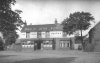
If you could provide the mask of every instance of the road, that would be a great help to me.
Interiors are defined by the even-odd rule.
[[[45,49],[44,51],[40,51],[26,52],[21,52],[7,51],[1,51],[0,54],[0,63],[100,63],[100,53],[98,52],[85,52],[79,51],[67,50],[69,51],[55,50],[56,51],[52,50],[48,50],[46,51]]]

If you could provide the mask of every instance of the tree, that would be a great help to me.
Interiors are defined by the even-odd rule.
[[[14,43],[15,41],[18,37],[17,32],[16,34],[16,29],[17,31],[19,26],[20,28],[22,24],[23,26],[23,21],[21,19],[20,14],[22,11],[21,10],[17,10],[13,11],[11,8],[11,6],[15,4],[17,2],[14,0],[0,0],[0,31],[1,33],[2,31],[3,37],[5,41],[4,43],[7,44],[9,43],[10,44]]]
[[[63,31],[69,33],[67,34],[72,34],[77,31],[80,31],[81,33],[81,42],[84,50],[84,48],[85,48],[82,36],[82,31],[85,30],[86,30],[90,27],[91,23],[90,22],[94,20],[94,17],[88,12],[76,12],[72,14],[70,14],[69,18],[67,18],[62,22],[63,26]]]
[[[15,43],[17,38],[18,38],[18,36],[16,32],[12,31],[13,32],[9,32],[7,36],[5,41],[7,46],[8,45]]]
[[[4,49],[3,46],[3,41],[1,37],[0,38],[0,51]]]

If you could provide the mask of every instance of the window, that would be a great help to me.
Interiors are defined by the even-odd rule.
[[[70,47],[70,45],[71,44],[67,43],[67,47]]]
[[[60,46],[62,48],[66,47],[70,47],[70,44],[68,43],[65,42],[67,41],[61,41]]]
[[[47,28],[43,28],[43,30],[47,30]]]
[[[36,30],[36,28],[32,28],[32,30]]]
[[[21,34],[24,35],[26,34]]]
[[[46,37],[49,38],[50,36],[49,32],[46,32]]]
[[[30,32],[26,32],[26,38],[30,38]]]
[[[51,27],[51,30],[53,30],[53,27]]]
[[[60,47],[63,47],[63,41],[60,41]]]
[[[63,32],[63,37],[66,37],[67,35],[67,33],[65,32]]]
[[[41,32],[37,32],[37,37],[40,38],[41,38]]]
[[[39,30],[42,30],[42,28],[39,28]]]
[[[44,41],[44,42],[43,45],[44,43],[43,47],[52,47],[52,41]]]
[[[24,48],[33,48],[34,46],[34,42],[28,41],[24,42],[22,44],[23,49]]]
[[[25,28],[26,31],[32,30],[32,28]]]

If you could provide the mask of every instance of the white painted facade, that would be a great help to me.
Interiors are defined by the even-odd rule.
[[[20,35],[20,38],[26,38],[26,32],[22,32]]]
[[[30,32],[30,38],[37,38],[37,32]]]
[[[63,31],[50,31],[50,38],[63,38]]]
[[[51,31],[49,32],[41,32],[41,38],[66,38],[62,35],[64,34],[63,31]],[[38,37],[37,32],[30,32],[29,35],[30,37],[29,38],[37,38]],[[26,35],[28,34],[25,32],[20,34],[20,38],[27,38]],[[67,36],[66,35],[66,37],[67,37]]]
[[[41,32],[41,36],[42,38],[46,38],[46,32]]]

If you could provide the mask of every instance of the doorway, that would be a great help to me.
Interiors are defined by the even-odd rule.
[[[34,50],[40,50],[41,48],[41,43],[44,41],[40,40],[35,40],[34,43],[35,41],[34,46]]]

